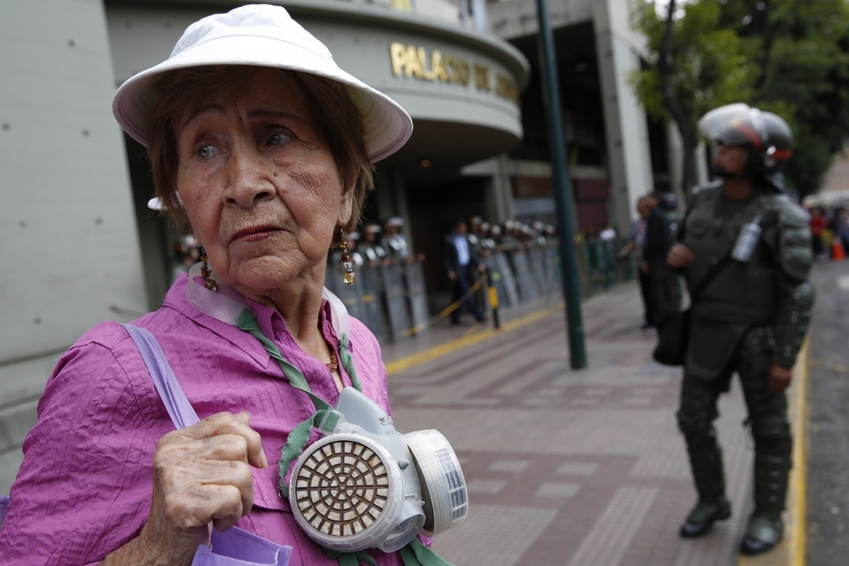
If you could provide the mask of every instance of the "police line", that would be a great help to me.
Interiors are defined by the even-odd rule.
[[[343,301],[349,312],[369,327],[379,339],[394,341],[422,332],[460,307],[465,296],[447,306],[434,316],[430,316],[422,262],[416,261],[388,262],[372,266],[364,265],[358,267],[357,285],[349,286],[342,283],[341,268],[332,264],[328,266],[326,286]],[[493,308],[509,308],[557,293],[561,289],[559,249],[556,242],[550,241],[545,244],[484,251],[480,260],[488,273],[482,272],[479,279],[469,289],[481,310],[493,312]],[[630,260],[618,260],[615,252],[625,244],[622,240],[585,240],[579,237],[575,240],[583,292],[588,295],[634,276],[635,268]]]

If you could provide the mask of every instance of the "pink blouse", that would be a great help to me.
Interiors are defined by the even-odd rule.
[[[24,459],[11,492],[12,502],[0,533],[0,564],[11,566],[93,564],[138,535],[148,515],[152,490],[152,462],[158,438],[174,429],[138,351],[122,326],[109,321],[93,327],[62,355],[38,404],[38,420],[23,444]],[[278,365],[253,336],[198,311],[185,298],[186,277],[181,277],[170,289],[161,308],[134,321],[157,337],[182,387],[201,419],[221,411],[250,412],[252,427],[260,433],[270,466],[254,472],[254,507],[237,525],[274,542],[294,546],[290,565],[337,565],[297,527],[287,501],[282,501],[277,492],[277,461],[289,431],[315,411],[310,399],[286,383]],[[334,405],[339,394],[327,366],[303,351],[290,334],[282,317],[272,308],[248,301],[264,334],[273,340],[287,359],[302,371],[314,393]],[[351,347],[363,393],[389,412],[386,375],[378,343],[372,333],[356,319],[351,319]],[[331,323],[327,302],[321,312],[321,328],[328,343],[338,349],[338,340]],[[370,552],[380,566],[401,564],[397,554]],[[350,386],[350,379],[340,366],[343,383]]]

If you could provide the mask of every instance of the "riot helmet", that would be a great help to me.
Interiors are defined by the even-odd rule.
[[[705,114],[698,122],[699,131],[712,142],[729,146],[741,146],[746,148],[748,153],[747,171],[754,176],[758,176],[778,190],[784,190],[779,169],[791,158],[794,140],[792,132],[786,121],[774,113],[759,110],[744,103],[732,103],[714,109]]]

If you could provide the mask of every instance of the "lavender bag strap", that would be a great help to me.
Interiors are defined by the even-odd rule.
[[[224,532],[212,531],[210,544],[200,544],[193,558],[192,566],[287,566],[292,550],[292,546],[280,545],[243,530],[237,527],[232,527]],[[197,423],[199,418],[183,392],[157,340],[149,331],[131,324],[123,324],[141,355],[153,380],[156,389],[175,427],[181,429]]]
[[[157,391],[176,429],[186,428],[198,422],[199,418],[184,393],[156,338],[147,330],[129,323],[123,325],[139,350],[152,378]]]
[[[5,496],[0,497],[0,527],[3,523],[11,501],[9,497]]]

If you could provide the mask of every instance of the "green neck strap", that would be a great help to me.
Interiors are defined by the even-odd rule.
[[[430,548],[426,546],[416,537],[406,546],[400,550],[400,555],[405,566],[453,566],[452,564],[441,557]]]
[[[282,499],[288,500],[289,490],[285,479],[289,466],[303,451],[309,438],[311,428],[315,427],[327,433],[334,429],[341,415],[325,401],[312,392],[306,379],[300,370],[285,359],[277,346],[263,334],[253,313],[248,309],[244,309],[236,320],[237,327],[253,336],[260,342],[271,357],[276,360],[290,385],[308,395],[316,409],[314,414],[299,423],[288,436],[282,451],[278,466],[278,486]],[[420,542],[418,538],[414,538],[412,542],[400,550],[400,554],[405,566],[453,566]],[[369,566],[377,566],[373,558],[364,552],[348,553],[340,553],[325,548],[326,555],[337,560],[340,566],[359,566],[362,562]],[[361,384],[357,376],[349,348],[349,337],[344,333],[340,338],[339,357],[353,385],[358,391],[362,391]]]
[[[308,395],[313,403],[315,411],[312,415],[298,424],[288,436],[280,456],[278,486],[281,497],[288,500],[288,486],[285,479],[290,463],[300,455],[305,447],[312,427],[314,426],[325,432],[331,432],[335,427],[340,417],[339,413],[325,401],[313,393],[306,379],[300,370],[285,359],[277,346],[263,334],[253,313],[248,309],[244,309],[236,320],[237,327],[253,336],[260,342],[271,357],[276,360],[290,385]],[[343,335],[340,346],[340,358],[355,388],[361,390],[360,380],[355,380],[351,372],[353,368],[352,359],[347,349],[348,337]],[[344,350],[347,356],[341,355]]]

